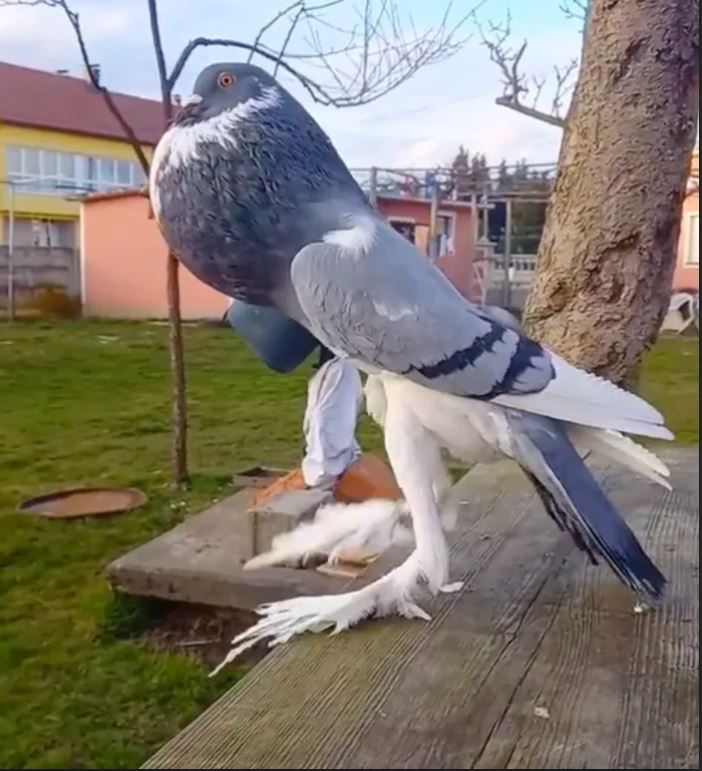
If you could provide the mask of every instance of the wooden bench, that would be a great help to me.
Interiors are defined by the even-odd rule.
[[[603,482],[671,583],[667,600],[661,610],[635,615],[632,597],[605,566],[592,567],[550,520],[522,477],[509,468],[476,469],[459,483],[466,501],[459,529],[452,537],[452,579],[465,579],[464,591],[423,604],[433,614],[431,623],[393,619],[368,622],[337,637],[311,635],[273,651],[238,684],[151,758],[143,768],[495,768],[698,768],[698,554],[698,451],[672,448],[661,454],[673,471],[673,494],[618,469],[602,469]]]

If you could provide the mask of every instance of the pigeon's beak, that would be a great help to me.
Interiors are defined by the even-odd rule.
[[[182,104],[180,109],[176,115],[174,121],[176,124],[185,122],[190,118],[194,118],[198,115],[201,103],[203,102],[203,97],[197,94],[191,94]]]

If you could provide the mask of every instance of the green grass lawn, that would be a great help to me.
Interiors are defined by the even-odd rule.
[[[186,328],[191,433],[190,438],[191,492],[173,497],[169,485],[169,387],[166,330],[162,325],[77,322],[49,324],[30,323],[0,328],[0,767],[135,767],[236,680],[237,670],[211,682],[203,665],[193,656],[151,651],[143,642],[118,636],[119,610],[106,584],[104,570],[110,560],[179,522],[186,514],[227,493],[232,471],[254,463],[289,466],[297,462],[302,451],[301,421],[309,369],[287,376],[273,375],[251,357],[235,335],[224,329]],[[665,413],[680,442],[698,442],[698,341],[664,340],[646,360],[641,391]],[[151,499],[147,507],[120,518],[79,522],[50,522],[15,513],[19,500],[54,488],[85,484],[131,485],[144,489]],[[359,437],[366,448],[380,448],[379,432],[365,418]]]

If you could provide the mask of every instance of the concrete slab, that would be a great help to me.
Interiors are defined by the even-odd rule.
[[[287,493],[262,509],[251,510],[252,490],[244,490],[225,499],[113,562],[108,568],[108,577],[115,590],[132,595],[252,610],[260,604],[294,596],[342,591],[345,582],[342,577],[323,575],[311,569],[274,568],[243,572],[242,565],[256,554],[268,549],[272,538],[278,533],[291,529],[302,520],[312,516],[316,510],[328,497],[328,493],[307,490]]]

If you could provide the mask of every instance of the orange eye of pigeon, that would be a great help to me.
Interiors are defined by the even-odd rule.
[[[221,72],[218,77],[218,85],[222,88],[228,88],[234,85],[235,81],[235,77],[231,73],[227,72]]]

